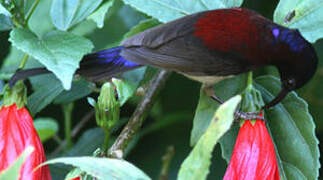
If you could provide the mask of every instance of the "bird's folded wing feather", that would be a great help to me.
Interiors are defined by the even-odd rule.
[[[122,42],[122,46],[126,48],[122,50],[121,55],[128,60],[145,65],[151,65],[156,67],[169,69],[183,73],[196,76],[215,75],[222,75],[220,76],[238,74],[242,72],[246,72],[249,68],[245,64],[241,63],[241,57],[235,53],[224,53],[213,49],[211,50],[203,44],[202,40],[194,35],[195,24],[199,18],[203,17],[204,13],[196,13],[156,27],[145,31]]]

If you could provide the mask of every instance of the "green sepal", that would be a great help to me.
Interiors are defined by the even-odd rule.
[[[249,84],[245,90],[242,94],[243,99],[241,103],[241,108],[243,112],[253,112],[260,111],[263,106],[264,106],[264,102],[262,98],[261,94],[257,89],[256,90],[252,84]]]
[[[241,95],[242,95],[241,108],[242,112],[256,112],[260,111],[263,106],[264,106],[264,102],[261,94],[255,87],[254,89],[252,78],[252,72],[249,72],[248,76],[248,80],[246,89],[243,91]],[[241,127],[245,121],[243,120],[239,122]],[[254,123],[257,121],[251,119],[251,122],[254,126]]]
[[[27,101],[27,92],[25,87],[22,81],[18,81],[14,86],[15,87],[10,88],[7,84],[4,88],[3,101],[3,105],[7,107],[15,103],[17,105],[18,109],[23,107],[26,105]]]

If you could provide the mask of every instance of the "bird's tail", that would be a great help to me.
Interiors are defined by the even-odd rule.
[[[127,60],[120,55],[121,50],[125,47],[120,46],[109,49],[100,51],[90,54],[84,56],[80,63],[80,68],[75,73],[92,81],[96,81],[114,76],[115,75],[140,67],[142,65]],[[15,73],[11,79],[10,78],[9,84],[11,87],[19,80],[23,80],[31,76],[43,74],[52,73],[44,68],[34,68],[32,69],[22,70]]]

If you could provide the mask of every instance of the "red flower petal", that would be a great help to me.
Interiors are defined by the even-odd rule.
[[[51,180],[51,178],[48,166],[43,166],[33,173],[33,169],[46,160],[42,144],[36,131],[33,125],[33,120],[28,111],[25,107],[18,109],[16,105],[14,104],[7,107],[2,107],[0,111],[0,171],[4,170],[13,163],[20,154],[24,151],[27,146],[33,146],[34,150],[31,155],[27,158],[20,171],[20,179],[25,180]]]
[[[68,179],[71,180],[80,180],[80,177],[75,177],[77,178]]]
[[[280,180],[278,166],[276,159],[274,146],[271,138],[268,132],[264,122],[261,120],[257,120],[253,126],[249,119],[244,123],[240,129],[233,152],[230,162],[225,174],[224,179],[225,180]]]

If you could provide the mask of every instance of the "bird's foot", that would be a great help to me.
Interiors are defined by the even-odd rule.
[[[233,121],[239,122],[239,119],[245,119],[243,120],[252,119],[258,119],[265,120],[264,117],[260,116],[260,112],[247,112],[235,111],[234,118],[235,116],[235,120]],[[210,86],[204,85],[203,88],[204,93],[212,99],[219,103],[219,104],[223,104],[224,102],[214,94],[212,86]]]
[[[258,119],[265,120],[264,117],[259,115],[261,113],[259,112],[247,112],[235,111],[234,117],[235,115],[235,121],[239,121],[240,117],[242,119],[248,120],[246,119]]]

